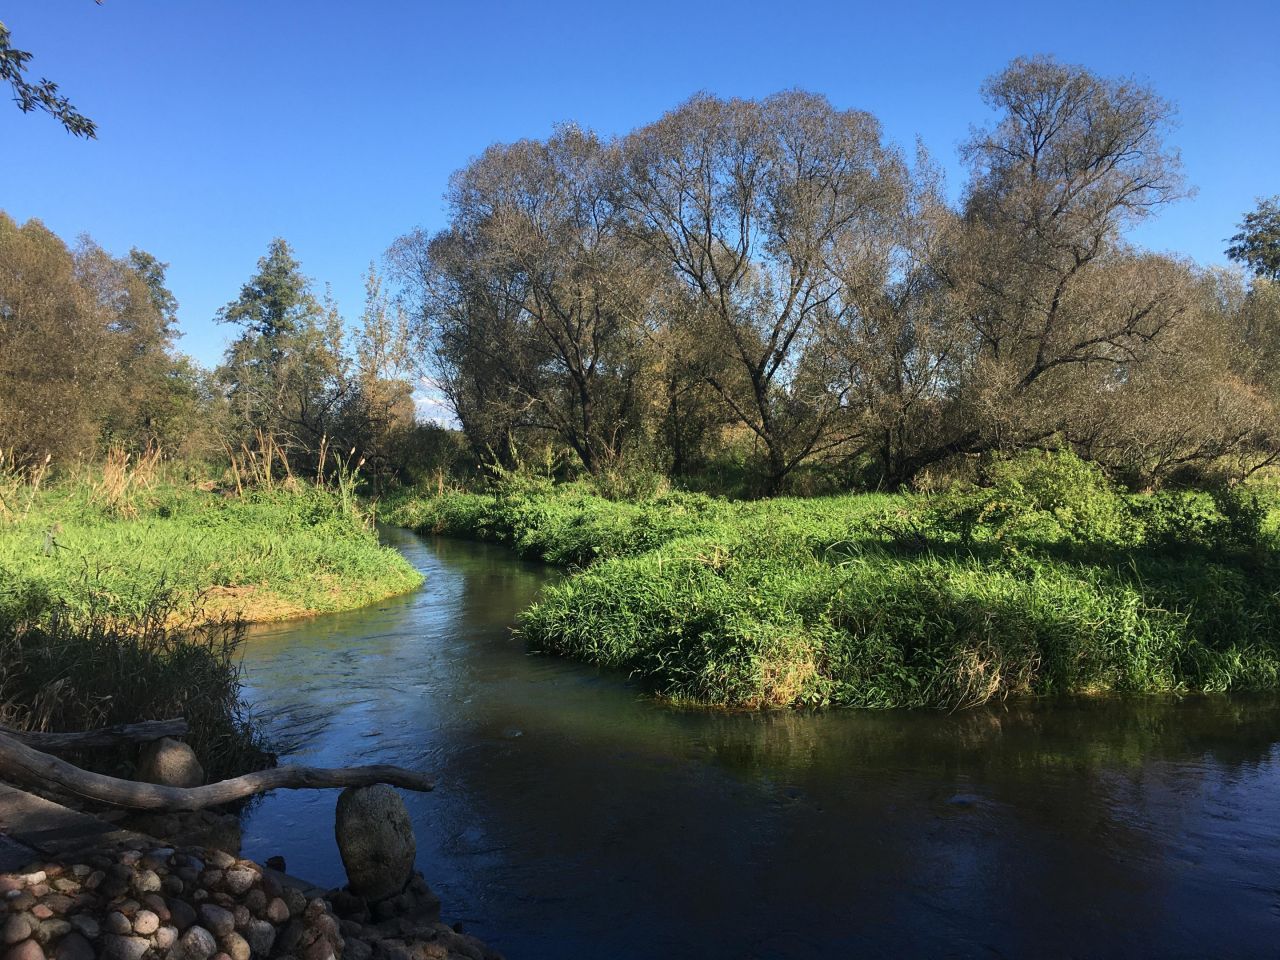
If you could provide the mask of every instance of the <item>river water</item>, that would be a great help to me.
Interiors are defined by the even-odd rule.
[[[1280,699],[1263,697],[1066,702],[946,714],[925,712],[725,713],[673,709],[648,699],[622,675],[528,653],[508,628],[552,573],[500,548],[389,531],[387,538],[429,577],[422,591],[357,611],[256,629],[244,651],[247,697],[292,762],[325,765],[388,762],[436,774],[433,794],[405,795],[418,838],[418,865],[443,902],[444,914],[516,960],[536,958],[769,958],[895,956],[1062,957],[1280,957]],[[283,854],[291,872],[330,886],[344,881],[332,830],[337,791],[278,791],[252,808],[245,823],[246,856]]]

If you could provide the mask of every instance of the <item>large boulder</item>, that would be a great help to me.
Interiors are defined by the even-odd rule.
[[[145,745],[141,748],[134,778],[140,781],[174,787],[190,788],[202,785],[205,779],[205,773],[194,752],[188,744],[169,738],[163,738]]]
[[[408,813],[398,792],[387,784],[346,788],[338,798],[335,826],[336,839],[352,893],[372,902],[400,893],[409,881],[416,854],[416,842]]]

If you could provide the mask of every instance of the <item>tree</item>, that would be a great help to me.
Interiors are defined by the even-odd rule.
[[[881,143],[879,123],[864,111],[836,111],[824,98],[795,90],[757,102],[700,95],[626,139],[626,171],[619,188],[632,235],[662,261],[686,289],[700,325],[706,327],[732,359],[732,368],[711,372],[706,380],[737,420],[757,437],[764,450],[764,491],[776,493],[788,475],[807,458],[845,443],[849,383],[839,383],[839,362],[821,331],[851,310],[845,275],[831,268],[839,260],[854,270],[859,251],[875,247],[905,195],[905,168],[896,153]]]
[[[1173,109],[1150,90],[1127,80],[1108,80],[1046,57],[1018,58],[984,86],[984,99],[1000,113],[994,126],[976,131],[962,152],[972,168],[961,218],[934,261],[955,310],[970,330],[963,365],[956,371],[945,425],[936,442],[921,446],[905,463],[904,476],[954,454],[1043,443],[1067,430],[1066,415],[1123,382],[1133,366],[1142,363],[1189,307],[1185,267],[1175,261],[1134,250],[1122,240],[1125,230],[1185,193],[1177,153],[1163,142]]]
[[[20,110],[25,113],[37,110],[51,114],[72,135],[92,139],[96,138],[97,127],[95,123],[78,112],[66,97],[60,94],[57,84],[47,79],[33,82],[27,79],[26,72],[33,54],[12,47],[12,35],[4,24],[0,21],[0,81],[7,81],[13,90],[14,100]]]
[[[1275,282],[1280,282],[1280,194],[1267,200],[1259,200],[1257,209],[1246,215],[1239,227],[1239,231],[1229,239],[1232,245],[1225,250],[1228,257],[1240,263],[1256,276]]]
[[[591,133],[565,126],[545,142],[527,141],[491,148],[451,180],[451,227],[432,238],[417,233],[401,240],[393,254],[417,293],[414,322],[419,337],[434,350],[434,370],[467,431],[497,454],[516,427],[548,434],[572,449],[588,472],[598,473],[616,462],[637,430],[640,410],[638,336],[649,294],[643,262],[620,234],[612,201],[612,152]]]
[[[323,438],[331,434],[349,386],[342,346],[342,322],[334,305],[318,301],[287,242],[279,238],[271,241],[267,255],[259,260],[256,274],[242,287],[239,297],[218,311],[217,321],[241,326],[242,333],[229,348],[218,376],[226,388],[241,441],[249,441],[259,429],[272,434],[277,442],[304,453],[317,450]]]

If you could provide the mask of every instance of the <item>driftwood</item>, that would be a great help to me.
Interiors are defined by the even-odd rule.
[[[7,736],[39,751],[56,753],[68,750],[91,748],[110,748],[126,743],[144,743],[167,737],[180,738],[188,734],[188,725],[185,719],[178,719],[121,724],[95,731],[58,733],[19,731],[0,726],[0,735]]]
[[[21,743],[10,734],[0,732],[0,776],[34,788],[56,786],[81,797],[115,806],[144,810],[184,811],[197,810],[228,803],[274,789],[328,788],[370,785],[380,783],[418,791],[431,791],[434,782],[427,776],[392,765],[376,765],[331,769],[297,766],[278,767],[195,788],[178,788],[125,780],[90,772]]]

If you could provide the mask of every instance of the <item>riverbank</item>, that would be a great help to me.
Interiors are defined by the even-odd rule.
[[[240,694],[238,651],[246,623],[353,609],[416,588],[424,579],[397,551],[382,546],[364,510],[337,491],[304,483],[227,492],[159,480],[110,493],[103,481],[81,477],[43,488],[8,489],[0,522],[0,723],[21,730],[84,730],[126,722],[184,717],[191,725],[191,740],[211,776],[232,776],[270,763],[269,753]],[[128,759],[106,755],[87,758],[99,770],[128,764]]]
[[[534,649],[628,670],[658,695],[677,701],[730,707],[823,706],[955,708],[1018,696],[1276,689],[1280,682],[1280,571],[1274,541],[1275,511],[1249,492],[1124,495],[1079,460],[1044,457],[1010,467],[991,488],[935,497],[863,495],[739,503],[680,493],[636,502],[610,502],[581,487],[536,486],[485,493],[454,492],[398,503],[387,516],[418,531],[500,541],[521,554],[571,567],[570,574],[520,617],[521,631]]]
[[[403,960],[408,957],[441,960],[499,960],[483,943],[439,921],[439,904],[419,875],[412,879],[405,894],[413,909],[376,918],[346,916],[340,907],[353,898],[344,890],[327,890],[217,848],[174,844],[111,827],[93,817],[0,785],[0,835],[5,861],[0,863],[0,949],[3,960],[93,960],[143,960],[150,957],[215,958],[294,957],[321,960],[340,956],[355,960]]]
[[[104,499],[91,484],[68,482],[33,493],[23,509],[0,523],[0,571],[5,579],[0,604],[37,599],[60,603],[74,611],[135,618],[146,613],[163,593],[178,611],[193,617],[229,615],[256,623],[351,609],[416,588],[423,578],[394,551],[381,546],[365,514],[331,490],[306,483],[271,490],[205,491],[188,484],[162,483],[137,492],[124,501]]]

